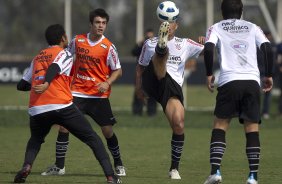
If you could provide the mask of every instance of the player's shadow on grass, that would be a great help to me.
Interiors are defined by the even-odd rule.
[[[101,174],[94,174],[96,173],[92,174],[86,174],[80,173],[76,172],[78,173],[67,173],[61,176],[91,176],[98,177],[102,177],[105,175]],[[41,172],[34,172],[32,171],[29,176],[34,175],[41,176],[41,174]],[[0,173],[5,174],[11,174],[15,175],[18,173],[16,172],[11,172],[7,171],[5,172],[0,172]],[[43,177],[57,177],[55,176],[61,177],[58,175],[53,175],[51,176],[42,176]]]
[[[41,172],[31,172],[29,176],[29,177],[33,175],[34,176],[38,176],[46,178],[51,177],[80,177],[106,177],[102,174],[91,174],[75,173],[68,173],[64,175],[60,176],[59,175],[45,176],[41,176]],[[0,175],[5,174],[12,175],[12,176],[11,180],[7,180],[5,181],[6,180],[1,181],[0,179],[0,183],[15,183],[13,182],[14,176],[18,173],[16,172],[12,172],[6,171],[4,172],[0,172]],[[88,182],[78,182],[81,183],[90,183]],[[28,183],[37,183],[35,182],[29,182],[28,180]]]

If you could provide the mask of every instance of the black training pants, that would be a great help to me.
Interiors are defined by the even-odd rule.
[[[26,147],[25,160],[24,164],[30,164],[32,165],[36,157],[45,138],[54,124],[58,124],[64,127],[69,130],[69,132],[86,144],[91,148],[96,158],[99,162],[102,167],[104,172],[107,177],[114,174],[108,153],[106,151],[103,143],[100,137],[98,136],[84,116],[78,109],[74,104],[62,109],[47,112],[33,116],[30,116],[30,126],[31,136]]]

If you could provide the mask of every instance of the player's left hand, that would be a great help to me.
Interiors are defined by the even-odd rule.
[[[264,77],[262,83],[263,81],[263,91],[266,92],[270,91],[272,89],[273,85],[273,81],[272,77]]]
[[[214,90],[214,82],[215,78],[214,75],[210,75],[212,76],[207,76],[206,82],[208,90],[211,92],[215,91]]]

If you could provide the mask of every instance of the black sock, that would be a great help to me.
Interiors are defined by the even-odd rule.
[[[61,169],[63,169],[65,164],[65,156],[68,148],[69,140],[68,142],[69,138],[69,133],[67,133],[59,132],[58,135],[56,143],[56,161],[55,165]]]
[[[249,167],[250,171],[249,176],[252,174],[257,181],[258,176],[257,175],[259,166],[260,156],[260,148],[259,133],[257,132],[249,132],[251,133],[246,133],[246,154],[248,159]]]
[[[226,147],[225,135],[225,131],[221,129],[213,129],[211,138],[210,147],[210,157],[211,171],[211,175],[215,174],[217,170],[219,170],[220,169],[221,161],[225,151]]]
[[[108,148],[111,153],[114,160],[114,164],[115,168],[117,166],[122,166],[123,164],[121,160],[121,157],[119,147],[118,140],[115,134],[112,134],[114,135],[110,138],[106,139],[107,140],[107,144]]]
[[[168,48],[167,47],[163,48],[161,48],[157,45],[155,49],[155,53],[159,56],[161,57],[165,56],[168,50]]]
[[[170,170],[175,169],[177,169],[178,171],[179,163],[181,158],[182,150],[183,152],[184,140],[184,134],[180,135],[175,134],[173,133],[171,141],[171,165]]]

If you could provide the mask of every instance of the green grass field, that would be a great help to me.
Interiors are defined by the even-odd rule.
[[[123,178],[123,183],[136,184],[166,184],[170,183],[189,184],[196,184],[203,183],[209,173],[209,143],[213,116],[211,111],[196,111],[187,109],[185,122],[186,130],[185,129],[186,140],[180,166],[180,173],[183,179],[179,181],[172,181],[168,179],[168,169],[170,165],[170,145],[171,131],[166,119],[161,111],[158,112],[157,116],[150,118],[145,115],[141,117],[132,116],[129,110],[132,98],[132,86],[120,85],[113,87],[113,94],[111,97],[111,101],[118,123],[115,127],[115,131],[119,139],[123,160],[127,170],[127,176]],[[0,113],[0,138],[1,142],[0,151],[0,183],[12,183],[14,175],[21,167],[24,157],[25,147],[30,134],[28,124],[28,117],[26,109],[21,110],[20,106],[25,107],[28,102],[28,97],[27,93],[15,91],[15,86],[7,85],[9,86],[0,86],[0,91],[1,99],[0,104],[1,108]],[[55,156],[55,141],[57,133],[56,127],[54,127],[46,138],[46,142],[42,145],[41,150],[33,166],[32,174],[27,178],[27,183],[90,183],[101,184],[106,182],[101,169],[89,148],[72,136],[70,138],[70,143],[66,161],[66,175],[60,176],[43,177],[39,175],[45,168],[54,162]],[[282,118],[275,115],[276,103],[274,97],[272,105],[272,110],[271,119],[263,122],[260,133],[262,150],[259,177],[260,184],[282,184],[282,144],[281,140],[282,124]],[[245,138],[242,126],[234,119],[227,134],[227,148],[222,165],[223,183],[228,184],[244,184],[246,179],[248,170],[247,160],[245,154]],[[195,109],[203,109],[203,107],[212,107],[214,103],[216,94],[211,94],[202,86],[189,86],[187,92],[187,104]],[[94,129],[101,135],[99,127],[89,119],[92,123]]]

